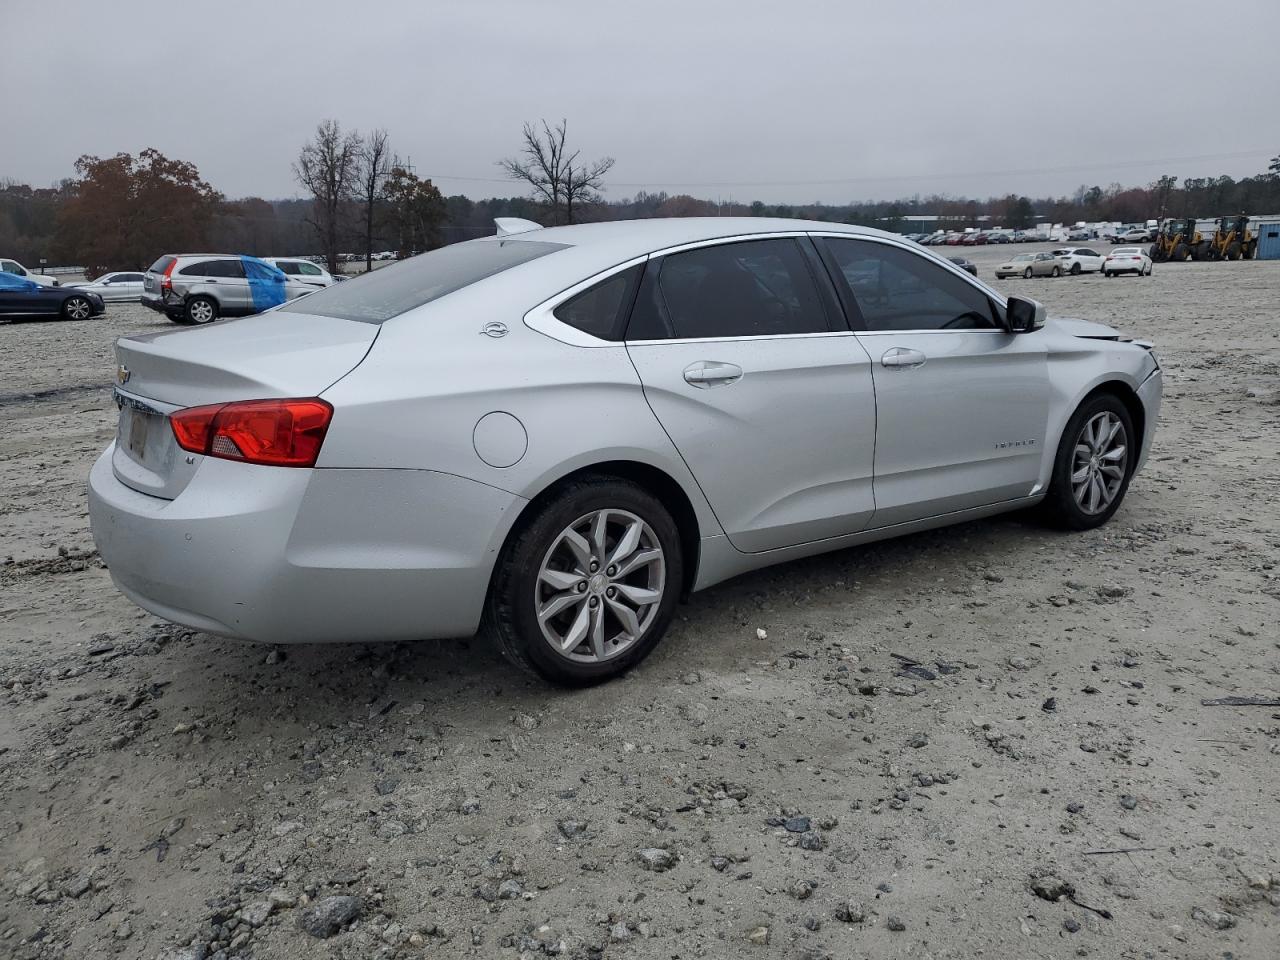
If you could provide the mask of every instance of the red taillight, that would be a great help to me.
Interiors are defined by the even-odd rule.
[[[300,467],[315,466],[333,411],[331,405],[320,398],[302,399],[255,400],[188,408],[171,414],[170,420],[176,440],[183,449],[204,455],[265,465]]]
[[[176,258],[170,260],[163,273],[160,285],[162,292],[172,290],[171,274],[176,264]]]

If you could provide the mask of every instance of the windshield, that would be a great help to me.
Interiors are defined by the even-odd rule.
[[[294,312],[378,324],[491,276],[564,248],[564,244],[523,240],[482,239],[460,243],[434,250],[313,293],[303,299],[280,308],[284,312]]]

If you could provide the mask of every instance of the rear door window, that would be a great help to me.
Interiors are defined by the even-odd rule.
[[[508,239],[485,239],[455,244],[412,257],[392,265],[316,291],[305,298],[285,305],[280,310],[378,324],[451,293],[504,271],[563,249],[565,245],[543,241]]]
[[[646,277],[645,289],[640,292],[635,313],[627,333],[628,340],[719,338],[792,335],[830,331],[831,327],[822,295],[796,238],[777,238],[714,245],[671,254],[662,259],[655,282]]]
[[[206,276],[221,278],[241,279],[246,278],[243,263],[238,259],[223,259],[225,260],[210,261],[206,263]]]

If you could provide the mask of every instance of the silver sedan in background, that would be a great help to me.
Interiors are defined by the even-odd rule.
[[[144,276],[142,272],[114,272],[102,275],[91,282],[65,284],[65,286],[81,289],[98,294],[106,302],[140,302],[143,289]]]
[[[499,221],[499,235],[434,250],[248,318],[117,341],[119,433],[90,471],[89,505],[93,535],[116,584],[130,599],[159,616],[214,634],[271,642],[370,641],[471,635],[483,625],[513,662],[561,684],[589,684],[617,675],[645,657],[663,636],[682,597],[754,568],[1034,505],[1054,524],[1077,531],[1097,527],[1113,516],[1150,447],[1161,399],[1161,368],[1150,346],[1087,320],[1050,319],[1034,300],[1004,296],[925,248],[884,232],[827,223],[743,217],[599,223],[544,229],[523,221]]]

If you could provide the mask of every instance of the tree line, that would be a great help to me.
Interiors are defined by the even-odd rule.
[[[566,121],[523,125],[518,153],[496,163],[509,178],[527,187],[528,195],[475,201],[461,195],[447,196],[395,153],[385,129],[362,135],[326,119],[300,151],[291,170],[308,197],[299,200],[229,199],[202,178],[195,164],[166,157],[155,149],[103,158],[86,155],[75,161],[75,176],[46,189],[0,179],[0,253],[33,266],[41,262],[83,265],[91,276],[110,270],[143,269],[162,253],[202,249],[262,255],[322,255],[335,271],[342,251],[359,251],[369,269],[375,251],[390,250],[403,257],[451,242],[492,234],[495,217],[519,217],[550,225],[599,220],[700,216],[778,216],[898,228],[917,216],[937,215],[956,227],[977,225],[982,217],[1014,230],[1039,222],[1113,221],[1136,222],[1168,216],[1214,217],[1237,213],[1280,213],[1280,156],[1272,159],[1266,171],[1246,178],[1163,176],[1143,187],[1082,185],[1071,196],[1031,198],[1014,194],[978,199],[937,194],[886,201],[794,204],[734,203],[643,190],[631,198],[609,201],[602,196],[613,157],[587,161],[569,144]]]

